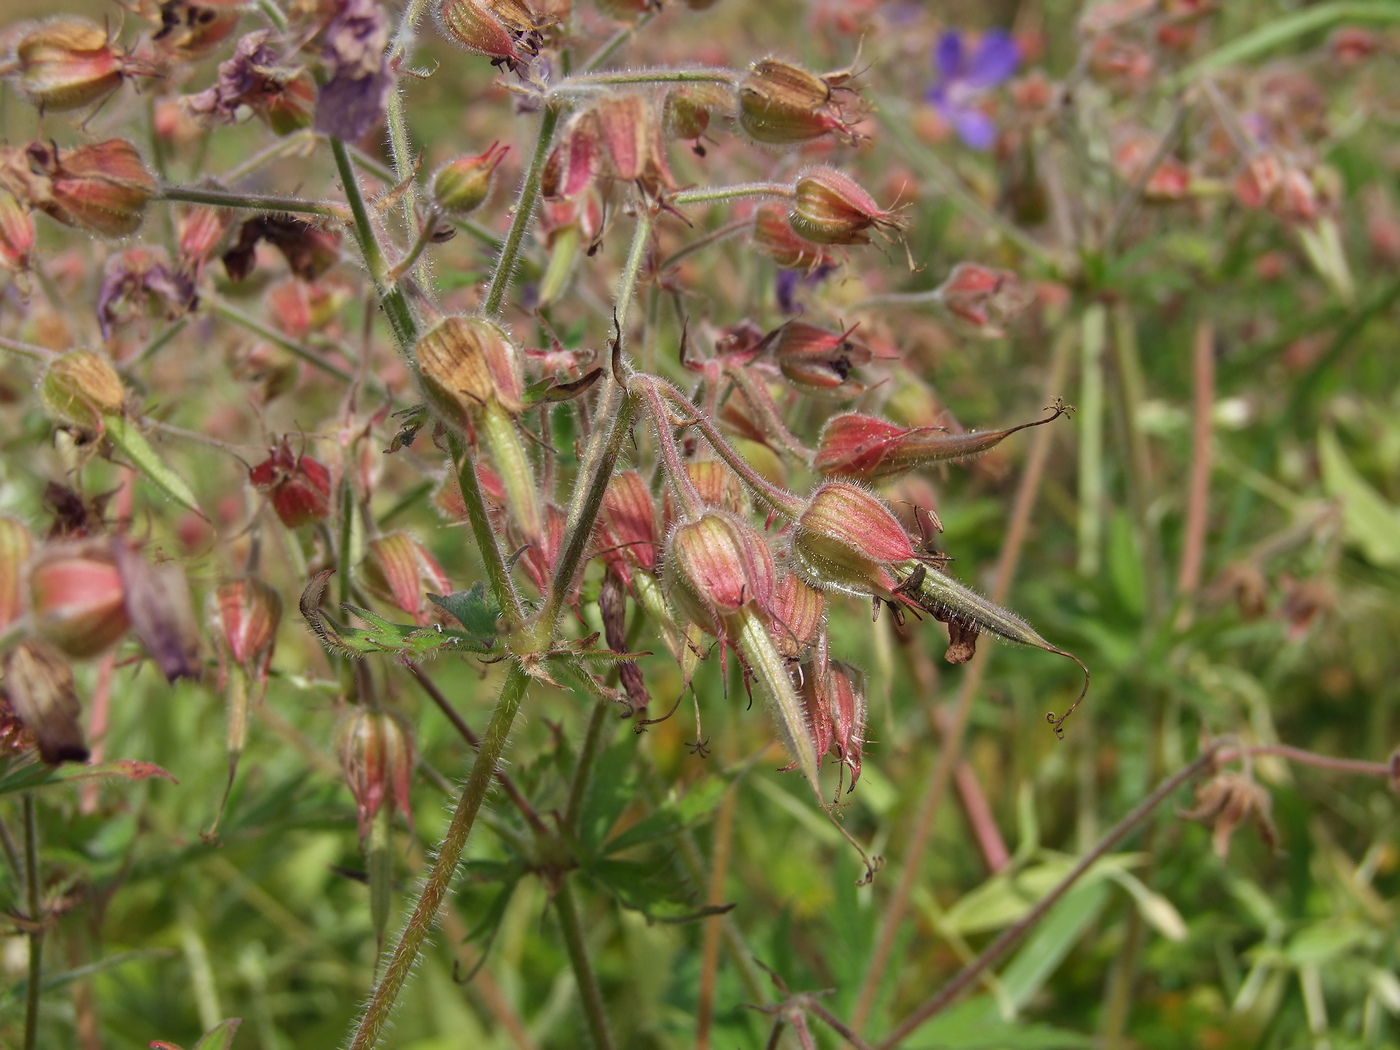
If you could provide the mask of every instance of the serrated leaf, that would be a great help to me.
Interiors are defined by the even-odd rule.
[[[731,778],[716,775],[705,780],[676,800],[665,804],[605,843],[603,852],[610,855],[638,846],[671,837],[701,821],[711,813],[722,797]]]
[[[488,595],[482,582],[477,580],[470,589],[445,595],[427,594],[428,599],[458,620],[468,633],[483,638],[493,637],[496,633],[496,624],[500,614],[499,607],[492,597]]]
[[[693,892],[674,870],[668,855],[646,861],[596,860],[581,868],[597,885],[615,897],[622,906],[639,912],[651,921],[684,922],[726,912],[730,906],[702,906],[696,904]]]
[[[1400,509],[1389,503],[1368,483],[1347,458],[1334,432],[1329,429],[1319,431],[1318,448],[1322,480],[1325,491],[1341,504],[1343,522],[1347,539],[1358,547],[1372,564],[1390,567],[1400,566]]]
[[[637,795],[636,745],[630,734],[628,738],[608,748],[596,759],[580,812],[579,830],[581,846],[590,854],[597,852],[624,810]]]
[[[162,460],[138,428],[122,415],[104,416],[106,435],[114,446],[121,452],[135,469],[164,493],[181,505],[208,521],[187,482]]]
[[[342,608],[369,624],[368,628],[357,628],[338,621],[321,611],[320,603],[334,570],[324,570],[312,577],[302,594],[299,604],[303,617],[328,651],[352,657],[381,653],[390,653],[406,659],[418,660],[445,651],[469,652],[483,654],[491,652],[494,639],[483,640],[473,635],[436,624],[425,626],[392,622],[366,609],[342,602]]]

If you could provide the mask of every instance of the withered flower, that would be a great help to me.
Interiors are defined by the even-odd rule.
[[[192,275],[168,267],[159,249],[141,247],[108,258],[97,304],[99,325],[104,339],[110,339],[114,328],[132,317],[156,312],[168,322],[178,319],[198,306],[198,295]]]
[[[339,234],[316,224],[286,215],[262,215],[243,222],[236,242],[222,257],[228,276],[235,282],[243,280],[253,271],[256,259],[256,246],[262,240],[268,241],[283,255],[292,274],[305,281],[314,281],[339,260],[341,238]]]
[[[31,638],[0,656],[0,694],[25,728],[34,735],[42,760],[50,764],[87,761],[88,755],[80,722],[81,709],[71,668],[63,655],[39,640]]]
[[[1271,817],[1271,795],[1248,775],[1234,772],[1222,772],[1197,787],[1194,808],[1178,814],[1184,819],[1210,824],[1212,828],[1212,844],[1217,855],[1224,859],[1228,854],[1231,838],[1239,825],[1251,818],[1264,843],[1272,849],[1278,849],[1279,837]]]
[[[376,0],[336,0],[335,14],[327,26],[323,40],[323,54],[331,76],[319,91],[314,122],[317,131],[337,138],[354,141],[367,133],[383,118],[392,78],[387,66],[388,22]]]

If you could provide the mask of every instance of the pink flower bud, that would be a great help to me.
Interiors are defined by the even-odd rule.
[[[944,306],[956,316],[973,325],[999,332],[999,326],[1029,305],[1033,298],[1033,293],[1023,285],[1015,272],[994,269],[974,263],[965,262],[958,264],[937,291]]]
[[[774,594],[770,632],[778,650],[786,659],[801,659],[814,641],[825,622],[826,612],[826,600],[824,592],[812,586],[796,574],[788,573],[778,579]],[[817,753],[822,754],[826,748],[818,748]]]
[[[28,270],[35,239],[35,230],[32,215],[9,191],[0,188],[0,267],[15,273]]]
[[[763,535],[736,514],[714,508],[695,521],[682,523],[673,529],[666,543],[665,570],[668,594],[682,619],[694,623],[716,637],[726,637],[728,618],[750,604],[762,611],[770,610],[775,586],[775,572],[772,554]]]
[[[23,614],[26,604],[26,598],[23,588],[24,569],[33,552],[33,540],[29,531],[22,523],[11,518],[0,518],[0,631],[4,631]]]
[[[53,359],[39,384],[39,398],[46,412],[57,422],[91,431],[102,432],[104,416],[120,413],[124,407],[126,393],[119,377],[107,358],[91,351],[75,350]]]
[[[359,579],[369,591],[415,619],[420,624],[430,623],[434,608],[425,597],[426,593],[445,594],[451,590],[451,585],[439,563],[421,542],[407,532],[395,532],[369,542]]]
[[[689,462],[685,466],[686,474],[704,504],[739,514],[748,511],[748,501],[742,482],[730,467],[718,460],[700,460]],[[663,498],[663,519],[668,526],[680,517],[672,492],[668,489]]]
[[[293,454],[288,439],[284,438],[270,450],[270,457],[250,470],[250,482],[267,496],[279,518],[290,529],[325,520],[330,514],[331,475],[323,464],[303,454]]]
[[[879,208],[872,197],[845,174],[830,168],[815,168],[800,176],[795,187],[795,202],[788,215],[788,220],[793,230],[804,239],[821,244],[840,244],[849,245],[870,243],[868,231],[872,229],[885,234],[905,229],[906,222],[890,211]]]
[[[482,154],[456,158],[438,169],[433,178],[432,187],[433,201],[450,215],[466,215],[478,208],[487,198],[490,192],[495,171],[510,147],[493,143]]]
[[[539,32],[557,20],[551,16],[535,11],[522,0],[438,0],[437,15],[439,26],[448,37],[468,51],[490,57],[493,65],[502,66],[512,71],[522,70],[539,50]]]
[[[14,48],[18,87],[32,104],[42,109],[64,110],[77,108],[99,101],[119,86],[124,74],[124,54],[113,45],[105,28],[82,18],[64,16],[35,26],[19,37]]]
[[[572,201],[594,188],[604,172],[604,142],[597,112],[591,108],[577,114],[569,121],[550,154],[541,174],[541,193],[549,200]]]
[[[43,211],[55,220],[106,237],[122,237],[135,231],[141,223],[146,205],[156,191],[157,185],[132,143],[114,139],[62,151],[47,142],[33,142],[24,148],[5,152],[0,158],[0,181],[21,203]]]
[[[887,596],[899,586],[889,567],[914,560],[915,552],[910,538],[883,501],[858,486],[843,482],[827,482],[817,489],[796,523],[792,543],[793,564],[814,586],[836,588],[853,594]]]
[[[659,551],[655,503],[644,479],[635,471],[623,471],[613,476],[605,492],[599,515],[598,549],[601,557],[625,583],[630,584],[630,572],[634,568],[650,573],[655,571]]]
[[[738,86],[739,122],[744,131],[757,142],[773,145],[790,145],[805,142],[829,134],[846,144],[856,144],[863,138],[853,127],[865,114],[855,93],[846,85],[850,78],[849,70],[819,76],[797,66],[774,58],[766,58],[754,63]]]
[[[186,270],[197,275],[201,273],[205,264],[226,236],[232,224],[234,214],[228,209],[195,206],[176,216],[177,238],[180,264]]]
[[[804,392],[830,399],[840,400],[856,397],[865,390],[865,385],[851,375],[856,368],[869,364],[874,356],[869,348],[848,338],[855,328],[838,333],[801,321],[790,321],[770,335],[770,347],[774,358],[785,377]]]
[[[835,263],[826,248],[799,235],[788,221],[786,209],[781,204],[769,203],[757,209],[754,216],[753,242],[755,247],[772,258],[781,268],[811,271]]]
[[[860,776],[867,714],[864,678],[856,669],[844,663],[834,661],[830,664],[824,690],[828,699],[832,726],[832,747],[840,759],[851,771],[850,788],[854,787]]]
[[[491,321],[476,316],[452,316],[444,319],[418,341],[414,351],[424,397],[446,423],[465,431],[472,431],[475,417],[489,404],[498,404],[511,414],[518,414],[522,408],[523,382],[519,352],[503,328]]]
[[[363,837],[381,808],[387,803],[391,813],[401,811],[411,820],[409,791],[415,756],[411,728],[406,720],[395,712],[360,708],[347,715],[339,728],[339,752],[346,781],[356,801],[358,812],[359,834]]]
[[[220,584],[209,597],[208,612],[212,635],[218,648],[221,679],[226,678],[228,664],[237,665],[248,678],[265,686],[282,614],[282,601],[277,591],[256,576],[246,576]]]
[[[35,633],[69,656],[79,658],[95,656],[112,646],[124,635],[130,625],[126,604],[126,584],[115,560],[112,543],[106,540],[94,540],[76,544],[58,544],[40,551],[29,571],[30,607]]]
[[[50,765],[67,761],[84,762],[89,756],[80,724],[81,708],[77,695],[72,671],[63,656],[38,640],[28,640],[0,656],[3,679],[0,691],[19,720],[35,737],[42,760]]]

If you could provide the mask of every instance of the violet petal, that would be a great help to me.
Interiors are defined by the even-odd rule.
[[[977,50],[968,62],[963,76],[969,87],[983,89],[992,87],[1010,78],[1016,71],[1020,63],[1020,50],[1013,38],[1005,30],[993,29],[985,34]]]

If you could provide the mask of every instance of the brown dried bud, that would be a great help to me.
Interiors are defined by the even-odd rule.
[[[522,407],[523,384],[519,352],[503,328],[493,322],[480,317],[458,315],[445,318],[418,341],[414,351],[424,397],[445,422],[459,429],[470,431],[478,414],[489,404],[497,404],[512,414],[518,414]]]
[[[853,594],[887,596],[899,586],[889,567],[913,561],[916,555],[909,536],[882,500],[854,484],[832,481],[818,487],[796,523],[792,544],[793,564],[814,586],[839,589]]]
[[[1251,817],[1262,839],[1272,849],[1278,849],[1279,837],[1271,818],[1271,795],[1249,776],[1241,773],[1223,772],[1197,787],[1194,808],[1178,814],[1184,819],[1210,824],[1212,828],[1212,846],[1219,857],[1226,858],[1234,831],[1242,823]]]
[[[106,539],[79,543],[53,545],[39,553],[29,572],[29,603],[35,632],[68,656],[82,658],[98,655],[117,642],[130,626],[126,603],[126,584],[116,562],[112,543]]]
[[[795,233],[808,240],[822,244],[866,244],[871,242],[867,231],[872,229],[884,233],[898,232],[905,228],[906,222],[892,212],[879,208],[871,196],[850,178],[837,170],[823,167],[810,170],[798,178],[795,188],[795,202],[787,218]]]
[[[7,652],[0,659],[0,668],[3,672],[0,690],[17,717],[36,739],[42,760],[52,765],[67,761],[84,762],[89,756],[80,724],[81,708],[76,692],[73,674],[66,660],[43,642],[28,640]]]
[[[293,528],[325,520],[330,514],[331,475],[323,464],[303,454],[293,454],[288,440],[285,436],[270,452],[269,458],[250,469],[250,482],[267,496],[279,518],[287,528]]]
[[[682,620],[695,623],[709,633],[721,638],[728,634],[727,620],[749,604],[766,613],[771,607],[775,585],[774,561],[766,540],[758,530],[730,511],[711,509],[696,521],[682,523],[672,530],[666,545],[665,572],[668,594]]]
[[[840,71],[819,76],[797,66],[774,58],[766,58],[754,63],[738,86],[739,122],[744,131],[757,142],[773,145],[790,145],[809,141],[829,133],[842,142],[855,145],[863,137],[854,131],[854,125],[864,115],[854,92],[844,85],[850,78],[850,71]]]
[[[226,677],[228,664],[239,666],[250,681],[256,681],[265,687],[282,613],[282,601],[277,591],[256,577],[248,576],[223,583],[209,596],[208,617],[219,655],[221,681]]]
[[[389,804],[391,815],[396,809],[411,819],[409,789],[415,757],[411,728],[406,719],[395,712],[360,708],[347,715],[339,729],[339,752],[346,781],[357,803],[360,836],[364,836],[374,818],[385,803]]]
[[[115,370],[105,356],[87,350],[73,350],[51,361],[39,385],[40,401],[46,412],[59,423],[99,432],[104,429],[103,416],[121,413],[125,400],[125,391]]]
[[[985,330],[987,335],[1000,335],[1002,325],[1031,304],[1035,294],[1023,284],[1018,275],[1011,271],[995,269],[974,263],[964,262],[956,265],[945,282],[937,290],[938,298],[948,310],[963,321]]]
[[[510,147],[492,143],[481,155],[458,157],[438,169],[433,179],[432,194],[434,203],[451,215],[467,215],[485,202],[490,192],[495,170],[508,151]]]
[[[42,109],[67,110],[95,103],[120,86],[125,70],[124,53],[112,45],[107,29],[88,20],[70,16],[63,16],[35,26],[20,36],[13,49],[19,89],[32,104]]]
[[[201,672],[198,631],[185,572],[171,560],[155,565],[146,560],[134,545],[119,539],[112,544],[113,554],[125,588],[125,606],[134,632],[167,681],[171,683],[180,678],[198,678]]]
[[[434,607],[424,596],[428,593],[443,595],[451,590],[450,582],[438,562],[422,543],[406,532],[396,532],[369,542],[359,579],[369,591],[415,619],[417,623],[424,625],[432,621]]]
[[[869,364],[873,357],[872,350],[848,338],[855,328],[837,333],[803,321],[790,321],[770,335],[770,345],[774,358],[785,377],[805,393],[831,399],[842,400],[856,397],[865,390],[865,385],[851,376],[855,368]]]

